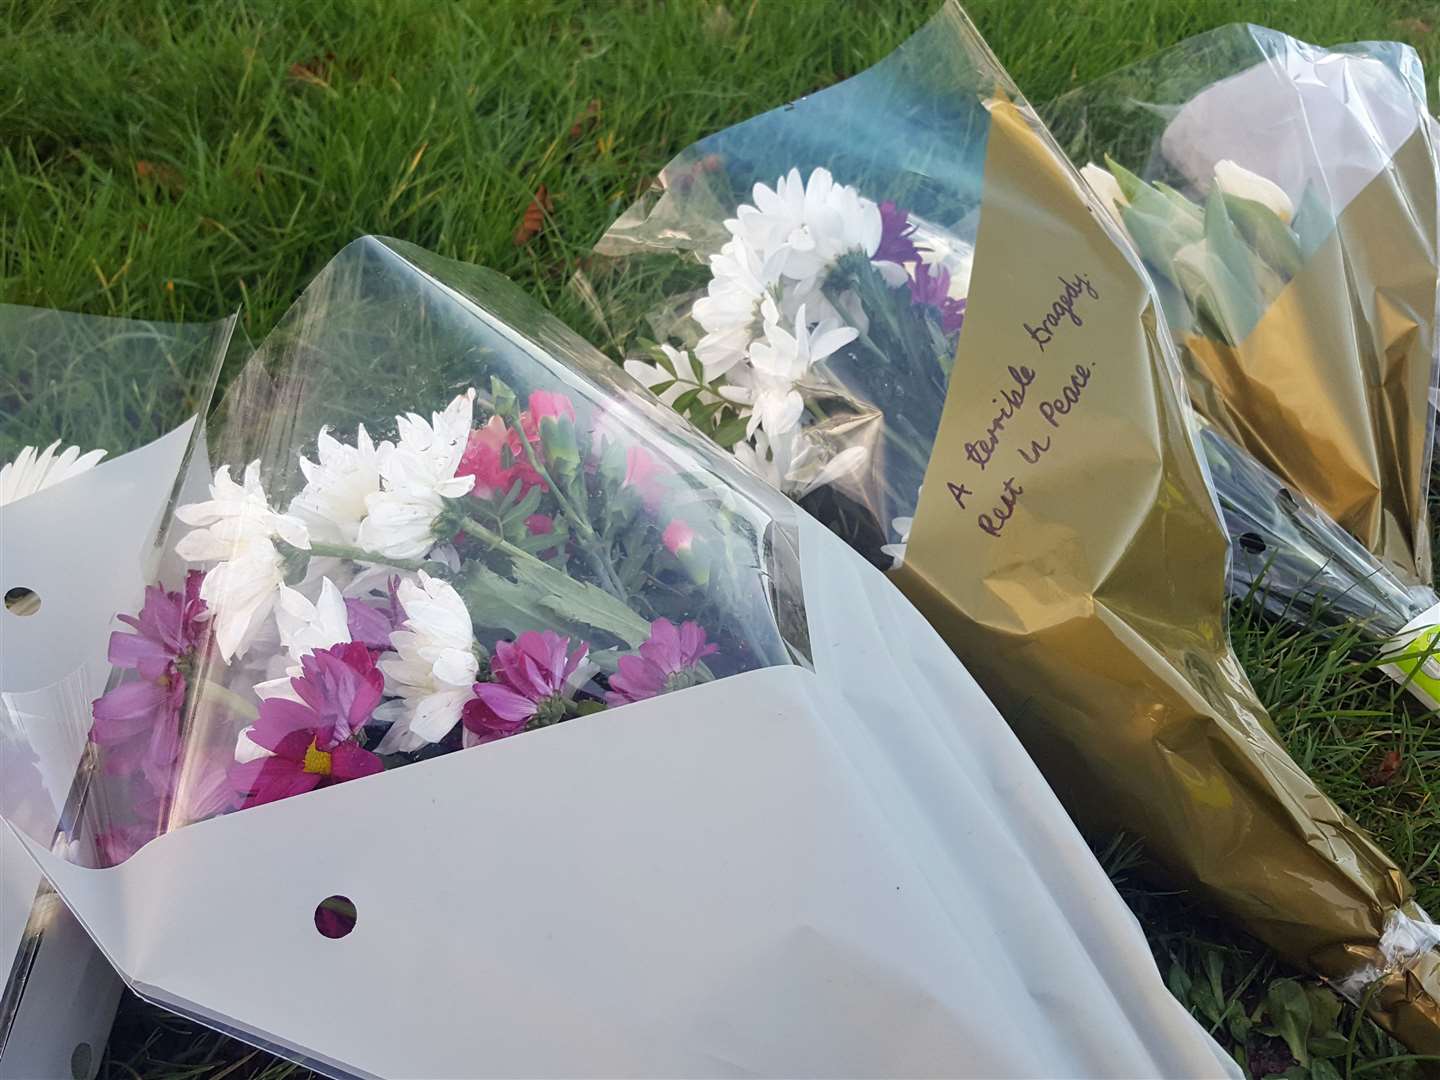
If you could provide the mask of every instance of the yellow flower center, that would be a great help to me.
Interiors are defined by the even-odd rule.
[[[306,750],[302,767],[304,772],[327,776],[331,775],[332,765],[332,756],[329,752],[321,751],[317,747],[314,739]]]

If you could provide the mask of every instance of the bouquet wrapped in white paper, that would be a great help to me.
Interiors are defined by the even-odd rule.
[[[7,771],[50,730],[89,731],[96,753],[74,787],[2,784],[4,815],[138,993],[334,1074],[390,1076],[556,1075],[1239,1075],[1163,987],[1137,926],[1000,716],[923,619],[860,557],[697,435],[502,279],[394,241],[366,239],[347,247],[318,277],[246,370],[210,423],[210,492],[177,505],[163,537],[168,567],[109,645],[116,676],[93,704],[56,683],[4,701]],[[80,478],[65,493],[81,509],[104,493]],[[19,521],[19,543],[46,543]]]

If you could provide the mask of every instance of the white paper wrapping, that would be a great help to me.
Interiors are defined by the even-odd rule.
[[[885,579],[809,518],[801,528],[801,560],[815,668],[765,668],[407,768],[177,829],[111,870],[80,869],[25,841],[112,960],[141,994],[335,1074],[398,1077],[591,1075],[1238,1076],[1239,1072],[1164,989],[1139,928],[1008,728],[948,649]],[[354,900],[357,926],[343,939],[322,938],[312,922],[316,903],[336,893]]]

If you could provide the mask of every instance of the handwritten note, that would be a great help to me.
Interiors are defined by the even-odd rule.
[[[1022,363],[1008,364],[991,401],[995,408],[985,429],[964,443],[965,459],[987,476],[985,484],[973,477],[946,480],[946,487],[960,510],[975,513],[976,526],[991,538],[1000,538],[1021,507],[1025,493],[1024,472],[1063,445],[1062,427],[1083,403],[1097,365],[1092,361],[1057,374],[1041,373]],[[1038,323],[1021,323],[1030,342],[1042,353],[1066,327],[1083,328],[1086,302],[1100,300],[1100,294],[1085,272],[1057,278],[1063,288]],[[1006,439],[1018,428],[1034,430],[1034,421],[1024,422],[1033,415],[1043,423],[1042,433],[1026,438]]]

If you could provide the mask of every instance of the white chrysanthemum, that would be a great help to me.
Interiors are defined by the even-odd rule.
[[[818,278],[842,255],[853,250],[872,256],[880,245],[882,221],[878,205],[850,186],[836,183],[827,168],[815,168],[806,183],[794,167],[771,188],[757,182],[752,191],[753,204],[741,204],[734,219],[726,223],[734,236],[766,265],[777,259],[776,270],[794,281],[803,282]]]
[[[1288,225],[1294,216],[1294,203],[1281,187],[1266,177],[1247,169],[1228,159],[1217,161],[1214,170],[1215,183],[1223,193],[1257,202],[1267,207],[1284,223]]]
[[[478,670],[472,622],[463,600],[449,583],[421,572],[416,581],[402,581],[397,594],[406,616],[404,626],[390,635],[395,655],[381,659],[377,665],[386,678],[386,693],[399,699],[382,704],[375,712],[376,719],[394,721],[376,749],[381,753],[411,751],[444,738],[460,720],[464,704],[471,699]]]
[[[732,453],[741,464],[774,489],[784,491],[793,455],[794,444],[798,433],[794,432],[772,439],[762,430],[756,430],[752,440],[741,440],[732,447]]]
[[[710,257],[709,264],[712,276],[705,295],[694,303],[691,314],[705,333],[697,343],[695,353],[706,370],[708,380],[724,374],[741,362],[761,326],[761,304],[777,290],[779,283],[779,267],[784,255],[783,251],[767,260],[742,237],[736,235]]]
[[[387,441],[376,445],[364,427],[357,427],[355,446],[351,446],[337,440],[323,427],[317,438],[317,462],[300,456],[300,467],[306,479],[306,485],[291,503],[290,512],[306,521],[315,537],[352,545],[357,541],[360,525],[367,514],[367,499],[381,490],[380,468],[383,458],[393,447]]]
[[[914,519],[910,516],[903,516],[892,519],[892,529],[899,537],[898,543],[882,545],[881,551],[892,559],[891,568],[897,568],[903,565],[905,555],[913,525]]]
[[[761,430],[756,430],[752,441],[741,441],[732,448],[732,452],[739,462],[769,485],[797,499],[819,488],[830,485],[862,468],[868,457],[868,449],[862,446],[850,446],[820,462],[823,449],[807,441],[800,431],[793,431],[772,440]]]
[[[220,466],[210,487],[211,500],[176,508],[175,517],[193,528],[175,545],[178,556],[192,562],[216,562],[206,574],[199,593],[211,612],[217,646],[226,661],[243,654],[249,642],[272,609],[284,579],[284,559],[274,544],[277,538],[294,547],[309,549],[308,529],[300,519],[273,510],[259,479],[259,461],[247,465],[240,485],[230,478],[228,466]]]
[[[806,376],[813,364],[823,360],[858,336],[856,329],[827,321],[810,328],[803,305],[796,315],[793,334],[782,325],[773,304],[766,303],[764,338],[750,347],[749,385],[724,387],[722,391],[729,400],[751,407],[747,436],[762,428],[772,440],[793,430],[798,425],[804,410],[803,401],[796,384]]]
[[[101,448],[82,454],[77,446],[72,446],[57,454],[60,443],[58,439],[40,452],[33,446],[25,446],[15,460],[0,467],[0,506],[8,504],[85,472],[94,467],[107,453]]]
[[[398,441],[380,454],[379,469],[383,489],[366,497],[367,515],[358,527],[357,542],[364,549],[396,558],[416,558],[424,555],[436,542],[435,525],[447,498],[458,498],[473,489],[473,477],[455,475],[471,431],[474,389],[456,397],[443,412],[433,414],[430,424],[414,413],[397,419]]]

